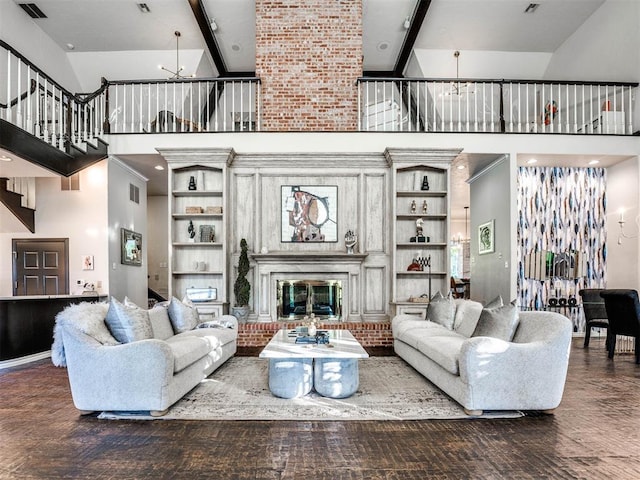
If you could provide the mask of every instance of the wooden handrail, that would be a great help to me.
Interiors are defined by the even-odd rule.
[[[37,85],[34,79],[31,79],[31,86],[29,90],[20,95],[16,97],[11,101],[7,104],[0,103],[0,108],[6,109],[13,106],[17,105],[18,102],[23,100],[27,98],[27,96],[31,95],[37,90]]]

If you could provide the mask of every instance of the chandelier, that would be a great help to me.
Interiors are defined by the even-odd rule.
[[[187,76],[181,75],[181,73],[185,67],[180,65],[179,60],[179,39],[181,35],[181,31],[175,31],[174,34],[176,38],[176,70],[174,71],[171,70],[162,65],[159,66],[160,69],[166,71],[172,75],[169,79],[178,79],[187,78]],[[195,74],[189,76],[194,78]]]

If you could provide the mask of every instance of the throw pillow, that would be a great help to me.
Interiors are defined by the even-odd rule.
[[[171,323],[176,334],[192,330],[199,324],[199,318],[197,312],[194,308],[180,301],[180,300],[172,296],[168,308],[168,312]]]
[[[112,296],[109,306],[105,322],[115,339],[122,343],[128,343],[141,340],[153,338],[153,333],[147,311],[136,307],[127,307]]]
[[[427,320],[437,323],[450,330],[453,329],[455,313],[455,304],[451,298],[442,296],[441,292],[437,292],[432,298],[427,309]]]
[[[488,309],[492,309],[497,308],[504,306],[503,298],[499,295],[486,304],[484,308]]]
[[[511,303],[500,307],[490,309],[484,308],[472,337],[483,336],[497,338],[506,341],[511,341],[519,322],[518,309],[516,305]]]

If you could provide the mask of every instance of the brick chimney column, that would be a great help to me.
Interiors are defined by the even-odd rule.
[[[262,102],[262,131],[355,131],[357,127],[357,92],[356,79],[362,75],[362,0],[256,0],[256,74],[261,80]]]

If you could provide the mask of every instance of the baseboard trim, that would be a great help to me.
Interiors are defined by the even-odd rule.
[[[17,358],[8,360],[0,361],[0,370],[18,366],[49,358],[51,357],[51,351],[46,351]]]

